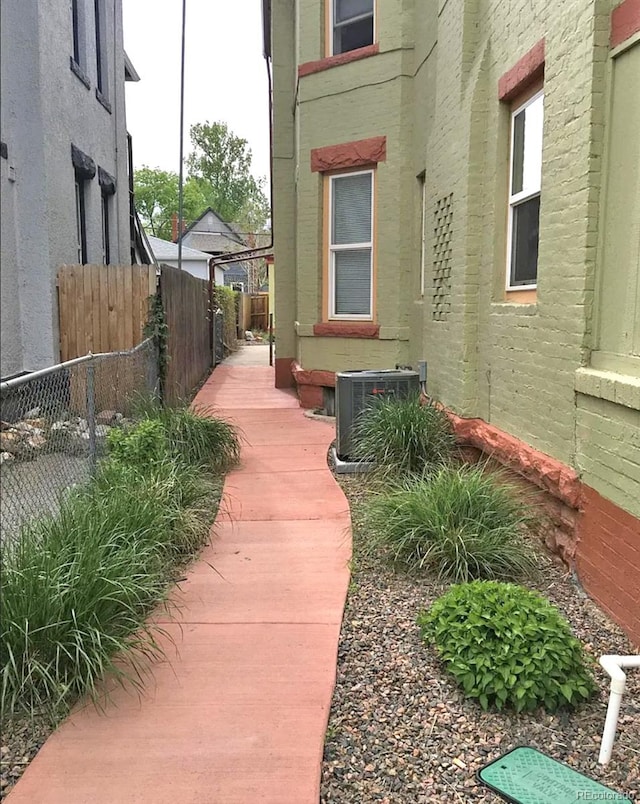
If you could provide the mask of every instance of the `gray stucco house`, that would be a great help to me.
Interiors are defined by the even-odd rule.
[[[125,80],[139,80],[123,49],[122,0],[3,0],[0,7],[1,81],[2,102],[0,131],[1,263],[1,373],[3,377],[48,366],[60,359],[56,287],[57,266],[74,263],[130,264],[136,251],[135,214],[130,197],[129,167],[130,149],[125,120]]]

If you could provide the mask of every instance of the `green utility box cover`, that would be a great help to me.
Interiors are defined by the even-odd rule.
[[[478,771],[479,780],[506,800],[515,804],[577,804],[588,801],[630,801],[629,797],[612,790],[576,771],[563,763],[557,761],[535,749],[528,747],[518,747],[505,754]]]

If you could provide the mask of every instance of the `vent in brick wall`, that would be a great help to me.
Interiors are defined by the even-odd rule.
[[[452,219],[453,214],[452,193],[436,201],[434,213],[434,236],[433,259],[432,294],[432,318],[437,321],[442,321],[447,319],[450,308]]]

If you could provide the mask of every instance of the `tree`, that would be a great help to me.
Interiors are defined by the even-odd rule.
[[[136,206],[144,227],[153,235],[166,240],[172,240],[172,216],[179,211],[179,178],[176,173],[153,169],[145,166],[134,173],[134,191]],[[183,221],[192,222],[210,205],[204,189],[197,180],[187,178],[183,190]]]
[[[190,177],[197,179],[210,193],[211,205],[224,220],[240,224],[247,231],[263,231],[267,223],[269,214],[269,203],[264,192],[264,179],[255,179],[251,172],[252,154],[247,141],[233,134],[224,122],[194,124],[190,129],[192,145],[194,149],[187,159]]]
[[[233,134],[224,122],[192,125],[190,132],[193,149],[187,160],[188,174],[183,187],[183,220],[188,224],[197,219],[208,207],[212,207],[224,221],[235,224],[242,233],[264,233],[269,220],[269,202],[264,192],[265,178],[256,179],[250,172],[252,157],[247,141]],[[153,235],[168,240],[172,240],[172,216],[178,213],[179,200],[178,195],[179,181],[178,174],[145,166],[134,173],[134,188],[136,207],[145,228]],[[260,238],[244,236],[248,246],[259,245]]]

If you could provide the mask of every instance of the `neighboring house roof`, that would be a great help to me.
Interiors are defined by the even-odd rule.
[[[148,240],[157,261],[178,260],[178,244],[170,242],[154,236],[148,236]],[[210,255],[206,253],[183,245],[182,250],[182,261],[201,261],[210,259]]]
[[[182,235],[183,240],[188,237],[190,241],[198,239],[197,247],[208,252],[215,250],[219,252],[223,251],[227,252],[236,249],[238,245],[245,246],[244,242],[234,228],[217,214],[213,208],[209,207],[185,229]],[[205,239],[200,235],[210,235],[209,239]],[[206,248],[205,245],[211,245],[211,248]]]
[[[219,232],[192,231],[183,235],[183,241],[187,241],[194,247],[212,254],[231,253],[241,250],[239,246],[244,244],[230,236]]]

